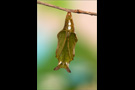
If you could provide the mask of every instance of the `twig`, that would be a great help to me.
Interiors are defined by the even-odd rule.
[[[39,4],[40,4],[51,7],[62,10],[68,12],[70,12],[82,14],[86,14],[90,15],[97,16],[97,13],[85,11],[77,9],[76,10],[63,8],[61,7],[56,6],[49,4],[39,1],[36,2]]]

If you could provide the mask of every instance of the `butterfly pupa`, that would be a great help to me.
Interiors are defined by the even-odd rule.
[[[65,68],[67,71],[67,72],[71,73],[71,69],[70,71],[69,66],[70,63],[73,59],[75,55],[75,46],[78,40],[76,35],[75,32],[74,25],[72,17],[71,12],[68,12],[66,16],[64,28],[57,34],[58,42],[57,48],[56,51],[56,57],[58,60],[58,66],[53,69],[56,70],[57,70],[61,68]]]

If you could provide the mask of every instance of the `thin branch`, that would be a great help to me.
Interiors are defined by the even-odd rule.
[[[61,7],[56,6],[49,4],[39,1],[37,1],[37,4],[40,4],[51,7],[62,10],[67,12],[71,12],[81,14],[86,14],[90,15],[97,16],[97,13],[85,11],[77,9],[76,10],[63,8]]]

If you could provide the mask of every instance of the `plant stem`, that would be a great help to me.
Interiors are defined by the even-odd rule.
[[[71,12],[81,14],[86,14],[94,16],[97,16],[97,13],[93,12],[90,12],[77,9],[73,10],[74,9],[68,9],[60,7],[53,5],[49,4],[39,1],[37,1],[37,4],[39,4],[51,7],[61,10],[68,12]]]

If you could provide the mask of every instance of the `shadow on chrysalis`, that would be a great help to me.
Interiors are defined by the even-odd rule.
[[[69,68],[69,64],[73,59],[75,55],[75,46],[77,41],[78,41],[77,37],[75,33],[73,20],[72,17],[71,12],[68,12],[66,16],[64,28],[57,34],[58,42],[58,43],[56,51],[56,57],[58,60],[58,66],[53,69],[55,70],[59,70],[60,68],[64,68],[68,71],[67,72],[71,73],[71,70]]]

